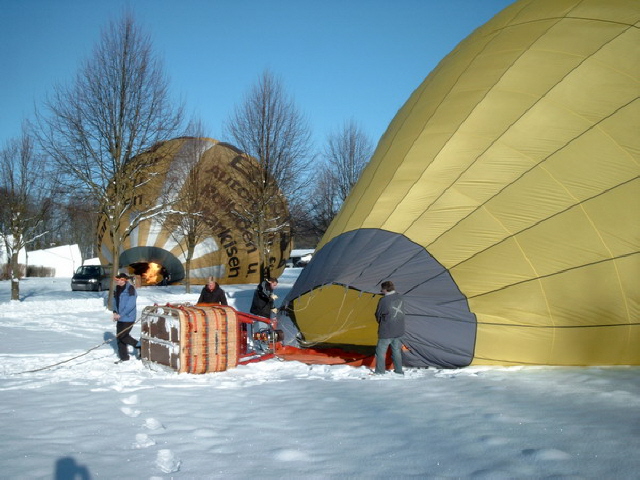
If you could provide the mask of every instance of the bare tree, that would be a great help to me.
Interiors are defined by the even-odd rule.
[[[101,217],[105,220],[98,228],[98,235],[110,235],[112,242],[112,261],[114,270],[119,267],[119,256],[122,243],[140,222],[161,213],[166,206],[136,198],[136,190],[154,178],[149,173],[153,165],[160,160],[152,154],[141,155],[158,142],[171,137],[181,123],[183,109],[173,106],[168,93],[168,81],[163,72],[162,64],[153,53],[150,37],[141,31],[130,14],[125,14],[120,20],[111,22],[104,31],[91,56],[81,66],[74,82],[69,87],[57,86],[52,96],[46,103],[47,115],[38,115],[40,142],[61,169],[68,186],[86,192],[99,201]],[[109,290],[109,307],[113,296],[114,281]]]
[[[186,133],[192,138],[171,165],[167,182],[171,185],[173,190],[180,193],[178,198],[174,202],[172,210],[163,217],[163,225],[183,251],[185,259],[185,282],[186,294],[191,292],[190,270],[195,248],[198,243],[211,232],[203,208],[209,200],[208,183],[201,181],[205,173],[200,161],[204,150],[209,146],[208,141],[204,140],[204,127],[201,120],[192,120],[187,127]]]
[[[52,207],[51,194],[55,179],[50,173],[44,157],[35,149],[33,140],[24,127],[21,138],[10,140],[0,154],[0,192],[2,196],[2,208],[0,212],[0,229],[9,261],[9,269],[11,277],[11,300],[19,300],[19,288],[20,270],[18,256],[21,250],[34,242],[45,233],[42,226]]]
[[[324,151],[324,158],[334,179],[337,197],[338,209],[344,201],[359,178],[362,171],[373,154],[373,141],[364,133],[355,120],[351,119],[343,124],[342,129],[329,135]]]
[[[96,237],[95,233],[97,228],[99,205],[96,200],[88,195],[83,195],[79,192],[76,194],[71,194],[65,203],[57,205],[61,211],[60,215],[64,220],[64,227],[61,227],[61,236],[65,243],[77,243],[83,258],[92,258],[97,256],[96,247]]]
[[[289,215],[283,216],[283,210],[276,206],[282,192],[290,202],[301,191],[311,160],[309,156],[311,141],[310,132],[307,121],[297,108],[292,98],[286,93],[281,80],[266,70],[233,113],[225,126],[225,133],[237,147],[257,161],[257,169],[248,167],[243,171],[251,188],[252,199],[249,209],[236,212],[246,224],[251,226],[260,256],[260,270],[261,278],[269,275],[273,248],[281,248],[276,238],[290,237],[291,219]]]
[[[324,233],[333,219],[338,213],[341,203],[339,200],[340,194],[335,172],[325,166],[318,174],[312,193],[309,198],[309,211],[312,217],[313,233],[320,238]]]
[[[320,239],[340,209],[344,201],[359,178],[362,171],[373,153],[373,143],[353,119],[344,123],[341,129],[328,135],[323,154],[323,161],[316,168],[315,180],[306,197],[306,209],[301,211],[306,218],[296,220],[297,234]]]

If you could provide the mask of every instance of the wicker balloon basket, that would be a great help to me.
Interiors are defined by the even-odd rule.
[[[229,306],[212,305],[168,304],[163,306],[155,305],[144,308],[141,318],[141,357],[143,362],[161,365],[181,373],[199,374],[224,371],[238,365],[272,358],[277,347],[282,340],[282,332],[268,319],[240,312]]]

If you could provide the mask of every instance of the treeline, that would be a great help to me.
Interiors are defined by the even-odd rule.
[[[140,28],[131,14],[127,13],[106,26],[90,57],[83,61],[73,81],[67,84],[53,85],[50,96],[35,110],[33,119],[24,121],[21,136],[7,140],[0,151],[0,194],[3,198],[0,214],[0,230],[13,278],[20,278],[17,254],[22,248],[39,249],[66,244],[78,244],[84,258],[96,256],[96,225],[99,218],[105,219],[105,233],[113,239],[112,256],[117,264],[121,244],[140,222],[151,218],[166,219],[177,199],[168,194],[160,204],[133,208],[130,200],[148,179],[150,151],[161,142],[181,136],[212,137],[225,141],[256,160],[259,166],[251,183],[253,199],[252,211],[236,212],[246,218],[260,247],[261,271],[265,268],[276,230],[283,229],[290,232],[295,248],[313,248],[336,214],[373,152],[373,143],[353,119],[346,120],[329,136],[321,151],[313,151],[310,124],[285,88],[283,79],[266,69],[230,114],[220,135],[207,131],[200,119],[185,119],[183,104],[173,101],[163,63],[154,52],[150,37]],[[288,218],[267,218],[274,192],[281,192],[289,202]],[[180,228],[198,228],[201,211],[183,212]],[[183,173],[188,174],[192,165],[185,165]],[[17,287],[11,298],[18,298]]]

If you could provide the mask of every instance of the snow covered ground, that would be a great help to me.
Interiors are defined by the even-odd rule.
[[[405,376],[370,377],[367,369],[342,366],[310,366],[296,362],[270,360],[219,373],[198,376],[150,370],[136,360],[117,365],[113,344],[104,342],[114,337],[114,326],[102,300],[104,293],[71,292],[68,278],[30,279],[21,282],[22,302],[9,302],[9,282],[0,282],[0,352],[1,478],[214,479],[283,478],[326,479],[349,478],[557,478],[640,479],[640,367],[553,368],[549,367],[437,369],[408,370]],[[187,295],[182,287],[146,287],[139,290],[138,310],[154,303],[196,301],[199,292]],[[224,286],[232,305],[247,312],[254,286]],[[287,269],[276,292],[282,300],[299,273],[297,269]],[[62,361],[57,367],[39,369]]]

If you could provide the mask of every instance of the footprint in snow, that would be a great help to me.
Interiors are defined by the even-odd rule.
[[[129,407],[121,407],[121,409],[120,410],[126,415],[130,417],[134,418],[139,416],[141,412],[138,410],[133,409]]]
[[[163,424],[157,420],[153,418],[147,418],[144,425],[147,429],[152,430],[156,430],[163,429],[165,428]]]
[[[135,405],[139,403],[138,395],[135,395],[135,394],[123,399],[122,398],[122,403],[124,403],[126,405]]]
[[[526,449],[522,451],[523,455],[534,459],[535,460],[567,460],[572,458],[570,454],[561,450],[555,449]]]
[[[157,467],[165,473],[172,473],[178,471],[180,467],[181,461],[175,457],[172,451],[168,449],[160,449],[157,454],[156,463]]]
[[[285,449],[279,451],[275,456],[276,460],[285,462],[290,461],[309,461],[310,457],[305,453],[297,450],[289,449]]]
[[[152,446],[156,444],[155,440],[154,440],[144,433],[139,433],[141,434],[136,434],[136,440],[132,447],[132,448],[139,449],[146,448]]]
[[[509,440],[506,438],[500,437],[484,436],[480,438],[481,442],[491,446],[500,446],[505,445],[509,443]]]

